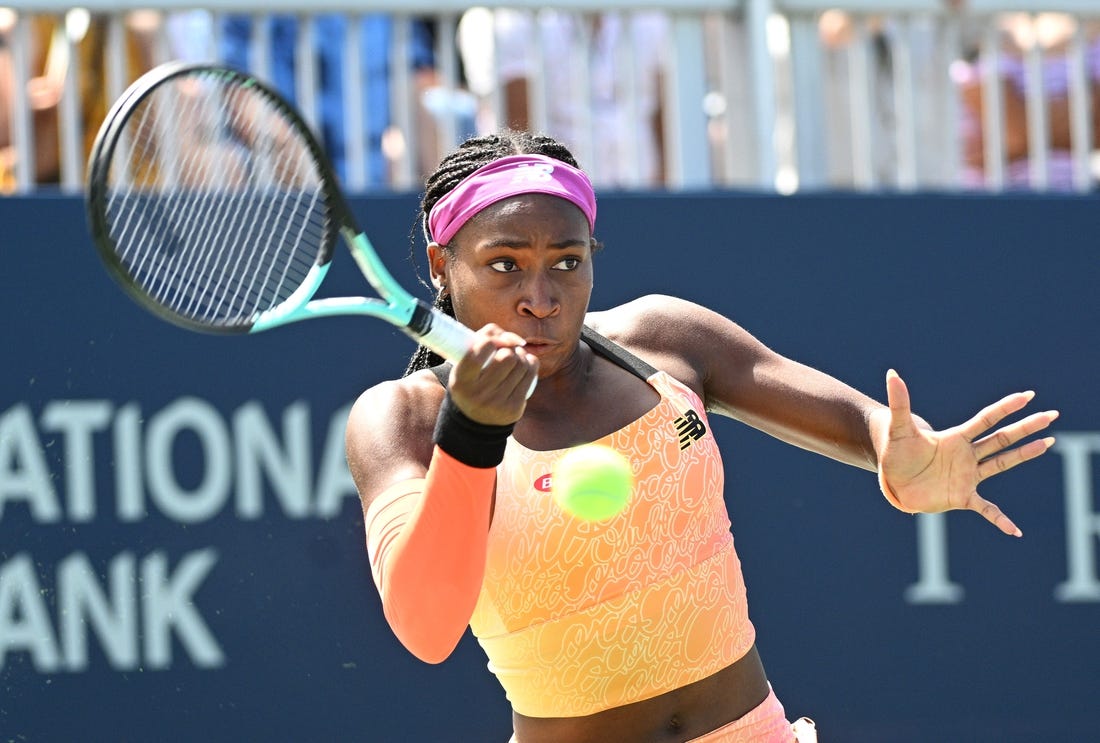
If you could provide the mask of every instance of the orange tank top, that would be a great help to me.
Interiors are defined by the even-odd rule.
[[[585,338],[595,350],[646,379],[660,394],[660,403],[640,418],[598,441],[626,455],[632,462],[636,485],[627,509],[606,522],[586,522],[567,515],[553,502],[549,476],[556,460],[567,450],[534,451],[509,439],[504,460],[498,468],[495,510],[489,534],[485,578],[470,625],[516,712],[533,717],[584,716],[659,695],[710,676],[741,658],[755,642],[755,631],[748,617],[745,588],[723,495],[723,466],[701,401],[691,389],[587,329]]]

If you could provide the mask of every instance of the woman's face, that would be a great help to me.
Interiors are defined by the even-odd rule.
[[[452,299],[457,319],[475,330],[492,322],[527,339],[526,350],[540,358],[540,373],[548,374],[568,360],[574,351],[587,309],[593,283],[591,237],[588,223],[580,208],[564,199],[546,194],[523,194],[492,204],[465,224],[451,241],[452,251],[429,245],[429,257],[434,283],[445,286]]]

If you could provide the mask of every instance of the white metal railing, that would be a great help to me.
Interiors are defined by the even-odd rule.
[[[780,5],[791,27],[793,76],[812,79],[822,70],[834,72],[833,84],[846,83],[849,87],[831,103],[848,106],[849,136],[824,141],[818,123],[829,118],[816,108],[810,84],[802,84],[791,110],[799,136],[798,152],[812,156],[798,166],[800,186],[849,185],[862,189],[885,187],[902,189],[970,187],[1090,190],[1096,182],[1094,122],[1100,120],[1096,91],[1100,89],[1100,5],[1093,0],[1031,1],[972,0],[955,9],[937,0],[854,0],[844,4],[852,41],[832,50],[815,35],[838,6],[818,0],[787,0]],[[1020,136],[1019,117],[1006,116],[1006,89],[995,76],[981,72],[1000,68],[1011,54],[1005,51],[1006,37],[1013,31],[1024,38],[1020,44],[1027,143],[1027,152],[1007,163],[1005,153],[1006,135]],[[1048,123],[1053,105],[1043,80],[1053,75],[1069,78],[1064,99],[1070,111],[1071,149],[1057,154],[1072,171],[1072,182],[1051,177],[1052,133]],[[964,68],[979,76],[984,107],[978,121],[967,121],[976,114],[964,110],[958,78]],[[1051,14],[1065,21],[1064,50],[1046,46],[1038,30]],[[849,145],[848,171],[826,168],[814,156],[839,145]],[[965,149],[978,142],[983,150],[984,167],[980,172],[964,160]],[[962,136],[968,129],[982,132],[981,142]],[[846,74],[838,76],[830,65],[846,65]],[[1007,15],[1026,10],[1024,18]]]
[[[586,20],[598,12],[622,12],[623,30],[645,13],[663,12],[663,47],[656,49],[652,37],[620,33],[605,68],[595,66],[589,53],[570,54],[550,36],[532,36],[530,53],[541,60],[527,80],[525,109],[530,126],[555,133],[555,110],[568,106],[576,117],[567,142],[603,187],[680,189],[726,187],[790,191],[826,188],[936,190],[974,186],[997,190],[1015,187],[1023,166],[1028,189],[1064,187],[1049,176],[1056,158],[1072,172],[1072,189],[1089,190],[1095,184],[1095,92],[1100,66],[1089,54],[1100,33],[1100,3],[1094,0],[969,0],[959,8],[948,0],[557,0],[555,8]],[[502,71],[516,60],[492,55],[488,81],[477,87],[459,71],[481,44],[508,51],[500,26],[504,16],[544,26],[551,12],[535,1],[483,2],[481,11],[451,0],[327,0],[308,6],[287,0],[222,0],[197,11],[192,1],[162,0],[150,11],[148,3],[94,1],[77,10],[67,3],[27,0],[0,13],[0,138],[10,191],[27,192],[52,179],[65,191],[80,191],[88,143],[105,108],[145,66],[177,57],[215,59],[224,55],[223,23],[230,14],[242,14],[254,23],[248,66],[261,77],[276,76],[272,13],[294,17],[295,64],[291,86],[307,120],[320,128],[328,110],[318,43],[343,53],[342,118],[343,177],[349,189],[415,189],[440,156],[474,128],[488,129],[513,116]],[[1002,60],[1007,13],[1060,13],[1071,21],[1064,51],[1050,51],[1036,32],[1020,48],[1026,122],[1025,159],[1010,161],[1004,146],[1019,136],[1011,124],[1015,104],[992,75],[981,77],[982,119],[967,123],[956,73],[969,55],[977,69],[996,69]],[[658,60],[660,178],[649,180],[637,128],[649,82],[637,59],[648,56]],[[389,19],[389,94],[380,104],[363,72],[365,22],[377,13]],[[1056,152],[1045,69],[1064,60],[1071,147]],[[406,62],[422,15],[434,24],[434,69],[422,76]],[[608,139],[596,98],[607,80],[613,81],[623,121],[619,140]],[[462,29],[473,12],[488,14],[490,32],[462,45]],[[978,126],[983,170],[975,174],[967,126]],[[366,134],[382,105],[389,109],[383,138],[372,139]],[[331,36],[324,14],[339,13],[346,21],[339,39]],[[589,46],[607,38],[586,23],[577,26]],[[570,64],[572,72],[564,93],[554,77]],[[42,41],[43,18],[53,20],[53,32]],[[137,48],[146,58],[127,63]],[[88,33],[99,34],[90,53]],[[89,100],[96,86],[103,101]]]

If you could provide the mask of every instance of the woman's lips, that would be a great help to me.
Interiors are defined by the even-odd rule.
[[[545,338],[532,338],[526,340],[524,347],[526,351],[536,354],[543,352],[555,345],[553,341]]]

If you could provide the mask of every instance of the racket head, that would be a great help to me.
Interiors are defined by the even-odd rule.
[[[329,266],[342,228],[358,232],[322,148],[303,119],[276,91],[248,74],[212,64],[169,63],[154,68],[135,81],[113,106],[97,133],[87,169],[86,202],[90,230],[100,256],[108,270],[132,298],[159,317],[189,329],[217,333],[248,333],[259,316],[309,301]]]

